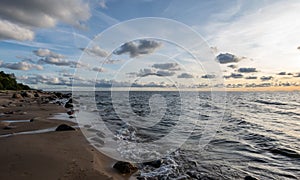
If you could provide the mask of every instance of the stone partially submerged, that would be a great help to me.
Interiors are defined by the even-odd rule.
[[[131,174],[137,171],[139,169],[136,166],[128,162],[119,161],[112,167],[114,168],[120,172],[122,174]]]

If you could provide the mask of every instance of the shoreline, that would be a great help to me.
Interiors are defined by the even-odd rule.
[[[62,124],[74,127],[77,123],[54,118],[57,113],[67,113],[68,109],[60,105],[52,103],[46,99],[54,99],[53,92],[43,92],[31,90],[22,92],[28,92],[28,97],[19,96],[13,99],[14,93],[19,93],[22,91],[0,91],[0,136],[11,135],[7,137],[0,137],[0,157],[1,161],[0,166],[2,173],[0,173],[0,179],[85,179],[127,179],[130,177],[122,175],[112,168],[113,165],[116,161],[99,152],[89,144],[79,128],[74,131],[52,131],[40,133],[22,134],[22,132],[27,132],[41,130],[49,128],[55,128]]]

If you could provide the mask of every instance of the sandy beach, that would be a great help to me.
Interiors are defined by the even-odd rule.
[[[126,177],[119,174],[112,167],[115,161],[105,156],[93,148],[84,137],[78,128],[74,131],[52,131],[41,133],[22,134],[22,133],[50,128],[55,128],[62,124],[66,124],[72,126],[77,125],[69,121],[64,121],[57,119],[52,119],[55,114],[60,113],[66,113],[68,109],[65,108],[61,105],[50,103],[44,100],[53,95],[49,93],[38,92],[38,97],[22,97],[12,98],[14,91],[3,91],[0,95],[0,160],[1,158],[0,167],[1,171],[0,175],[0,179],[67,179],[73,180],[80,179],[126,179]]]

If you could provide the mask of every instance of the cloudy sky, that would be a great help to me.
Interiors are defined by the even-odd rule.
[[[0,0],[0,70],[9,73],[14,73],[18,80],[35,88],[71,90],[71,86],[96,87],[103,88],[112,86],[117,87],[124,87],[171,88],[175,87],[194,88],[204,88],[215,87],[224,85],[228,88],[290,87],[300,89],[300,20],[300,1],[255,0],[251,1],[233,0],[217,0],[207,1],[189,0],[185,1],[177,0],[89,0],[43,0]],[[115,40],[125,39],[135,33],[143,36],[143,32],[136,32],[135,26],[117,29],[119,33],[103,40],[99,34],[106,33],[128,21],[145,17],[154,17],[168,19],[172,22],[182,23],[198,34],[205,42],[190,51],[168,39],[138,36],[134,39],[114,45]],[[181,41],[189,38],[176,27],[167,27],[157,21],[152,24],[137,23],[138,31],[151,31],[155,33],[174,34]],[[215,67],[210,69],[205,60],[198,59],[194,57],[210,58],[213,62],[209,63]]]

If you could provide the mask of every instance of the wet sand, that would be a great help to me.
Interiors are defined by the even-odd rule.
[[[0,95],[0,167],[1,171],[0,175],[0,179],[52,179],[68,179],[72,180],[83,179],[99,179],[103,180],[110,179],[125,179],[125,177],[116,172],[112,167],[116,161],[105,156],[93,148],[84,137],[79,129],[73,131],[49,132],[37,134],[25,134],[19,135],[17,133],[58,127],[61,123],[73,126],[77,124],[68,121],[64,121],[56,119],[49,119],[57,113],[66,113],[68,110],[56,104],[46,103],[44,104],[41,99],[51,95],[44,93],[39,93],[40,97],[11,98],[14,92],[6,92],[2,91]],[[34,120],[31,122],[26,121],[22,122],[14,122],[10,123],[6,120]],[[8,138],[3,136],[9,134]]]

